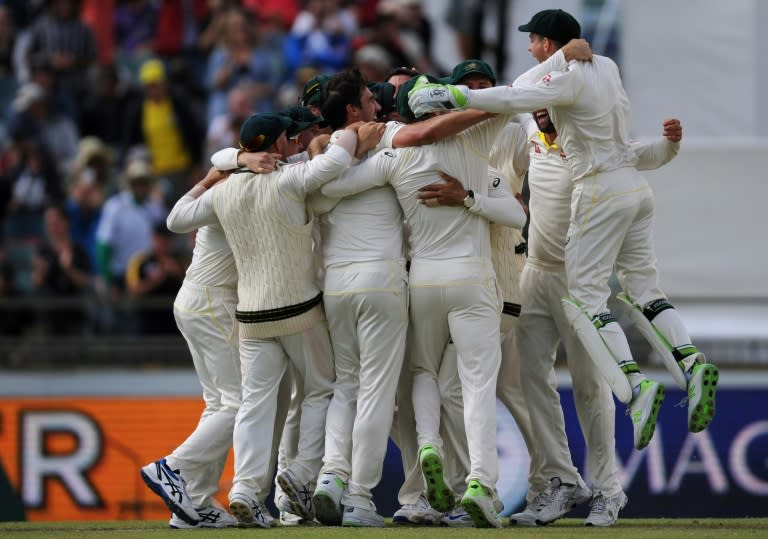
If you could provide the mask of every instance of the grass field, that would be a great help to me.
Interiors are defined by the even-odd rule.
[[[388,526],[383,529],[362,529],[311,527],[287,527],[271,529],[170,530],[166,522],[154,521],[53,522],[22,522],[0,523],[0,535],[3,539],[18,538],[103,538],[118,539],[128,537],[147,537],[152,539],[169,537],[190,536],[201,538],[231,538],[256,535],[265,538],[300,539],[363,538],[368,539],[393,538],[418,539],[508,536],[520,539],[538,538],[553,539],[577,538],[622,539],[694,539],[747,537],[768,538],[768,518],[745,518],[741,519],[621,519],[617,525],[604,529],[582,527],[582,519],[563,519],[550,526],[538,528],[505,528],[498,530],[459,529],[441,528]]]

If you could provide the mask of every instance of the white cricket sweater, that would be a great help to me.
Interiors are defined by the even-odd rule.
[[[277,181],[283,171],[279,170],[270,174],[260,175],[249,173],[235,174],[213,190],[214,206],[235,257],[238,275],[238,303],[236,317],[240,323],[241,338],[266,338],[302,332],[324,319],[320,291],[316,285],[314,262],[311,247],[312,221],[310,217],[305,224],[298,225],[291,222],[282,209]]]

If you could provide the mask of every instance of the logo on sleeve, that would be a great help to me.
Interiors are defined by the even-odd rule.
[[[551,82],[552,76],[551,74],[547,74],[540,80],[541,84],[545,85],[545,86],[549,87]]]
[[[395,154],[393,152],[389,151],[384,151],[383,154],[388,157],[393,158],[395,157]]]
[[[500,184],[501,180],[502,179],[498,177],[494,177],[494,179],[492,183],[493,188],[498,188]]]

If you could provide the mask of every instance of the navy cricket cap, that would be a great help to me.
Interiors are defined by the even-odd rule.
[[[328,75],[320,74],[308,80],[303,88],[299,104],[303,106],[312,105],[319,107],[321,106],[322,96],[322,91],[323,85],[331,78]]]
[[[374,97],[381,107],[379,114],[381,116],[385,116],[391,113],[395,108],[395,88],[392,84],[385,82],[372,82],[367,85]]]
[[[287,135],[289,138],[297,135],[301,132],[313,125],[318,125],[324,122],[322,117],[315,115],[306,107],[296,105],[285,108],[279,114],[287,116],[292,120],[292,124],[287,128]]]
[[[457,85],[465,77],[472,74],[478,74],[489,79],[492,85],[496,86],[496,79],[495,74],[490,65],[482,60],[476,59],[469,59],[457,64],[454,68],[451,75],[452,83]]]
[[[537,34],[548,38],[558,42],[564,45],[572,39],[580,38],[581,34],[581,28],[577,20],[570,14],[560,9],[547,9],[534,14],[528,23],[518,27],[519,31]]]
[[[285,115],[274,113],[258,113],[250,116],[243,124],[240,131],[240,145],[244,150],[253,152],[258,151],[263,151],[275,143],[282,133],[286,131],[291,125],[293,121],[291,118]]]

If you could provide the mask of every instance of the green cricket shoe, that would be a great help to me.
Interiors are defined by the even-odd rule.
[[[461,501],[461,506],[472,519],[476,528],[502,528],[502,522],[495,507],[491,491],[476,480],[470,480],[468,487]]]
[[[665,390],[663,385],[658,382],[651,380],[645,380],[640,383],[639,393],[629,404],[629,413],[633,424],[634,444],[635,448],[639,450],[645,448],[652,438],[655,430],[658,414],[665,396]]]
[[[426,488],[426,494],[427,500],[430,506],[440,512],[446,512],[451,510],[454,506],[455,501],[454,494],[451,488],[446,484],[444,474],[444,465],[442,457],[438,451],[431,445],[426,445],[421,449],[419,454],[420,466]]]
[[[687,387],[688,409],[688,430],[693,433],[700,432],[707,428],[716,413],[715,396],[719,379],[719,371],[715,365],[708,363],[697,363],[691,369]]]

